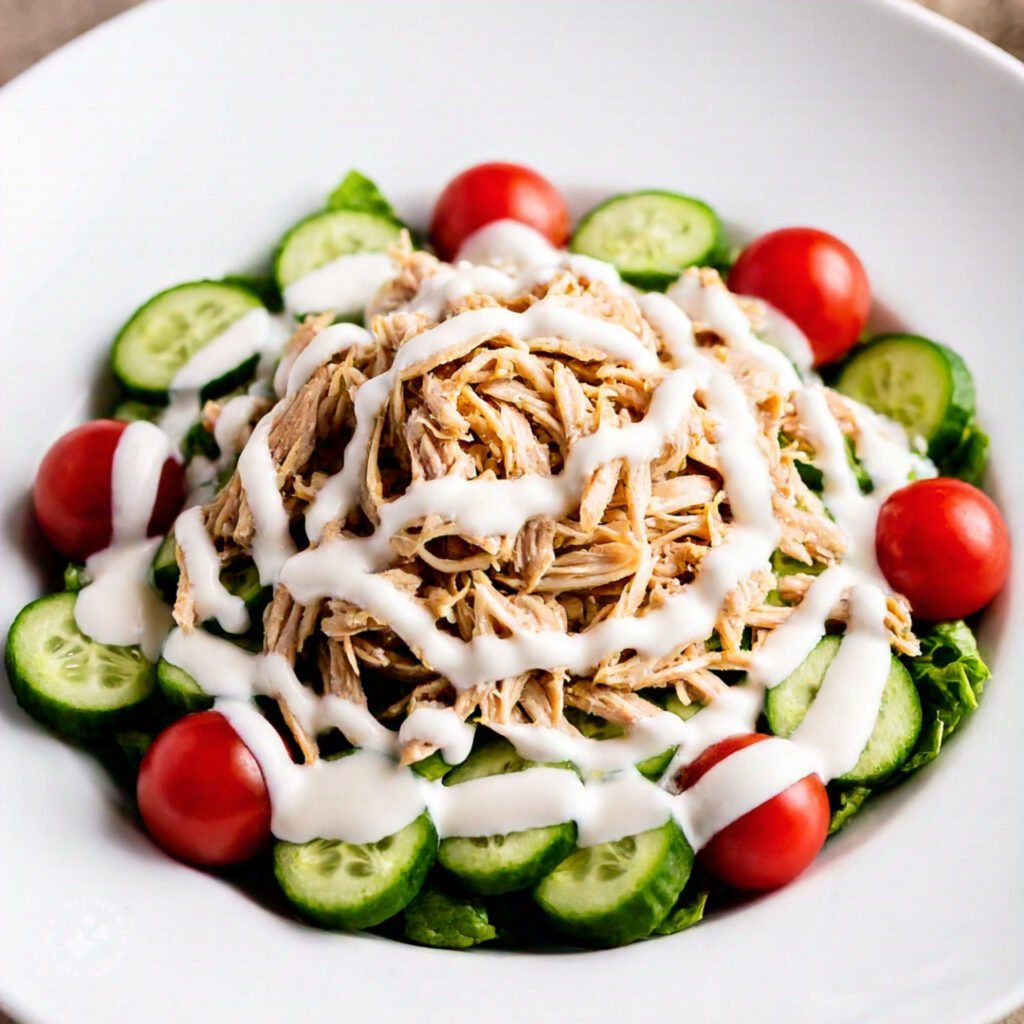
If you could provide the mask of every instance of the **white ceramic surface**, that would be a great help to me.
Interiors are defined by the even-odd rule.
[[[285,226],[315,205],[350,165],[370,173],[417,224],[450,174],[482,158],[510,158],[537,165],[569,192],[577,212],[607,192],[650,184],[704,196],[723,213],[737,239],[788,222],[829,227],[855,245],[873,277],[880,322],[895,319],[960,348],[977,374],[982,418],[994,436],[994,487],[1019,539],[1024,521],[1024,479],[1017,470],[1024,427],[1024,285],[1024,68],[979,40],[918,10],[882,0],[736,0],[628,3],[368,2],[156,0],[63,49],[0,93],[0,325],[3,434],[0,624],[41,587],[40,555],[26,515],[25,493],[47,441],[87,413],[114,329],[143,297],[181,279],[236,270],[263,258]],[[979,713],[933,768],[856,820],[800,883],[678,936],[609,952],[566,955],[452,954],[303,928],[220,881],[166,860],[130,822],[92,761],[34,727],[0,687],[0,1003],[29,1024],[304,1020],[614,1022],[667,1018],[699,1022],[985,1022],[1024,1001],[1024,827],[1021,808],[1024,637],[1018,629],[1024,578],[1018,559],[1013,590],[988,617],[982,637],[996,673]]]

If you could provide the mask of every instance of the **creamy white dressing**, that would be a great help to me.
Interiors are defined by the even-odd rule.
[[[559,475],[505,480],[446,478],[416,484],[382,508],[379,529],[366,538],[335,538],[296,554],[267,441],[277,409],[259,421],[237,463],[255,526],[254,557],[263,583],[283,582],[301,603],[328,595],[350,601],[382,619],[437,671],[461,689],[535,669],[563,667],[581,675],[611,651],[628,648],[654,657],[710,635],[727,592],[768,562],[778,540],[770,475],[758,443],[759,428],[742,390],[726,370],[694,346],[693,318],[762,362],[794,396],[825,481],[824,500],[847,537],[850,557],[815,580],[801,604],[755,653],[747,684],[731,687],[686,721],[666,712],[641,720],[622,738],[599,741],[537,725],[493,725],[526,759],[573,762],[581,773],[546,767],[444,787],[395,764],[404,743],[415,740],[436,748],[453,765],[468,756],[475,731],[449,708],[419,706],[393,731],[360,704],[311,691],[279,655],[252,654],[203,630],[170,632],[162,656],[192,675],[230,720],[261,765],[271,795],[274,835],[299,843],[318,836],[376,842],[428,810],[442,836],[496,834],[574,819],[584,846],[655,828],[672,815],[697,849],[719,830],[811,772],[829,780],[855,765],[874,726],[889,665],[884,592],[870,537],[881,501],[913,472],[929,471],[893,424],[858,406],[857,452],[876,486],[873,495],[863,496],[847,460],[845,442],[819,386],[803,386],[791,361],[805,366],[806,356],[788,325],[774,318],[760,340],[731,294],[689,270],[666,295],[642,295],[637,300],[675,364],[669,368],[629,330],[545,299],[521,314],[495,307],[464,312],[415,337],[401,348],[390,371],[365,383],[355,392],[356,426],[340,472],[326,482],[306,515],[307,534],[314,541],[358,502],[371,434],[397,379],[412,364],[460,357],[492,336],[559,336],[658,377],[658,385],[643,421],[590,434],[574,444]],[[577,503],[592,472],[613,459],[649,460],[687,420],[696,393],[714,421],[724,482],[734,519],[727,538],[705,556],[698,577],[656,610],[640,616],[609,619],[583,634],[546,631],[463,641],[439,629],[429,614],[378,575],[391,562],[391,538],[404,527],[429,513],[444,516],[475,537],[515,534],[534,515],[562,516]],[[438,317],[446,306],[475,290],[503,296],[526,290],[565,269],[630,294],[612,267],[554,249],[541,235],[513,221],[488,225],[465,242],[457,265],[442,268],[405,307]],[[755,729],[766,689],[786,677],[822,637],[829,614],[844,597],[851,607],[845,638],[811,709],[790,740],[774,738],[745,748],[719,763],[684,793],[672,792],[676,772],[721,738]],[[90,630],[113,632],[114,603],[136,609],[146,601],[116,581],[144,579],[155,542],[138,540],[96,555],[88,567],[98,578],[79,598]],[[219,584],[219,559],[195,509],[187,511],[176,527],[200,616],[215,618],[227,629],[242,627],[244,609]],[[340,309],[359,289],[361,309],[391,271],[377,261],[345,257],[296,282],[285,297],[292,310]],[[308,734],[338,729],[359,750],[335,760],[295,765],[274,728],[252,702],[256,695],[282,699]],[[292,395],[319,367],[349,347],[373,340],[362,328],[340,323],[321,332],[297,358],[280,364],[274,383],[278,396]],[[231,459],[254,410],[252,397],[226,403],[214,431],[224,459]],[[136,431],[121,456],[123,482],[159,479],[156,447],[149,467],[129,468],[150,442]],[[123,496],[115,518],[123,535],[143,537],[149,513]],[[632,766],[675,746],[676,753],[659,786],[643,779]],[[126,613],[119,635],[147,633]],[[242,350],[240,340],[219,345],[224,362]],[[189,379],[184,378],[175,401],[184,414]],[[130,572],[107,568],[107,562],[131,564]]]
[[[282,568],[296,550],[290,534],[289,521],[279,486],[276,468],[268,446],[269,435],[274,422],[275,410],[271,410],[259,421],[238,458],[237,468],[254,523],[253,558],[258,570],[261,584],[268,585],[277,582]]]
[[[396,382],[409,367],[427,361],[439,362],[463,354],[496,335],[505,334],[517,340],[548,336],[574,339],[597,352],[631,363],[641,370],[654,371],[660,367],[657,355],[628,330],[617,324],[587,316],[550,300],[541,300],[521,314],[499,307],[466,311],[414,337],[399,349],[389,370],[365,382],[355,394],[356,425],[342,469],[327,480],[318,492],[306,515],[306,531],[312,541],[318,540],[329,522],[343,517],[355,506],[365,469],[374,423],[383,410]]]
[[[288,364],[287,375],[283,390],[285,396],[292,396],[306,383],[316,370],[339,354],[356,345],[372,343],[372,336],[363,328],[355,324],[343,323],[329,326],[316,335],[310,343]]]
[[[197,618],[201,621],[215,619],[226,632],[237,634],[244,633],[250,627],[250,618],[243,600],[229,591],[220,580],[220,557],[205,527],[200,507],[194,506],[182,512],[176,519],[174,530],[176,542],[182,553],[190,582]]]
[[[248,394],[234,396],[221,404],[214,424],[213,435],[220,453],[218,461],[219,468],[225,468],[241,449],[240,439],[242,433],[249,425],[259,402],[259,397]]]
[[[286,309],[297,314],[315,313],[330,310],[341,316],[347,316],[362,312],[379,289],[393,274],[392,262],[386,252],[362,252],[339,257],[303,276],[284,289],[283,296]]]
[[[78,595],[74,608],[76,625],[86,635],[102,643],[120,646],[140,646],[147,657],[154,661],[159,654],[163,640],[172,622],[170,609],[148,583],[149,567],[162,538],[157,537],[146,540],[115,544],[89,557],[86,562],[86,572],[91,581]]]
[[[755,300],[759,302],[764,323],[762,328],[755,333],[761,340],[780,350],[805,377],[813,371],[814,353],[809,341],[803,331],[787,316],[771,304],[763,300]]]
[[[170,400],[159,421],[160,428],[177,444],[200,415],[202,406],[200,394],[203,387],[239,366],[253,356],[262,354],[271,336],[271,316],[265,308],[259,307],[247,312],[192,355],[173,377],[169,388]]]
[[[776,374],[781,385],[792,391],[800,386],[800,379],[790,359],[781,351],[757,338],[746,315],[737,303],[735,296],[722,285],[707,286],[702,283],[699,269],[691,268],[684,272],[666,294],[692,319],[711,327],[724,338],[729,346],[755,355]]]
[[[147,657],[154,658],[170,625],[170,611],[148,584],[149,568],[161,538],[146,538],[165,461],[174,457],[172,445],[166,434],[154,424],[139,420],[128,424],[120,436],[114,454],[111,485],[112,537],[109,547],[90,556],[86,562],[86,573],[91,582],[79,593],[74,610],[75,622],[83,633],[103,643],[121,646],[140,645]]]

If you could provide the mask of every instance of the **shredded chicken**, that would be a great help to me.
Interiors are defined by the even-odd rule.
[[[562,518],[531,518],[515,536],[473,537],[438,515],[420,519],[393,537],[389,581],[428,611],[439,628],[461,639],[553,629],[580,633],[609,618],[653,612],[698,574],[703,557],[730,534],[732,515],[719,468],[715,427],[698,390],[680,428],[651,463],[610,462],[591,474],[578,505]],[[815,577],[807,572],[779,577],[765,564],[728,595],[708,642],[689,643],[656,660],[628,650],[610,655],[584,679],[562,670],[534,671],[458,692],[384,623],[358,606],[335,599],[302,606],[280,585],[265,614],[265,649],[301,666],[300,677],[322,693],[338,694],[393,720],[424,704],[453,706],[460,715],[494,723],[537,722],[575,733],[564,712],[571,707],[624,726],[659,710],[651,695],[671,690],[685,703],[710,701],[725,685],[719,672],[743,672],[764,637],[788,618]],[[380,520],[380,509],[415,482],[449,476],[504,479],[560,473],[574,442],[602,428],[641,420],[661,378],[554,336],[521,341],[501,335],[445,352],[404,370],[374,431],[358,507],[344,522],[331,523],[329,534],[366,535]],[[377,296],[370,327],[375,344],[349,348],[322,366],[280,407],[268,440],[287,513],[298,522],[325,478],[338,470],[354,426],[354,395],[361,383],[389,369],[399,348],[439,321],[402,308],[441,267],[432,256],[406,248],[396,254],[397,274]],[[697,342],[728,368],[749,398],[762,432],[757,440],[770,471],[781,551],[809,568],[838,563],[846,550],[842,532],[798,471],[813,456],[799,417],[768,371],[698,323]],[[631,297],[565,270],[529,291],[500,299],[478,292],[446,302],[439,319],[496,303],[520,312],[546,296],[558,296],[567,306],[624,326],[667,363],[659,338]],[[254,522],[237,472],[202,513],[224,563],[251,554]],[[892,594],[886,622],[893,647],[906,653],[917,652],[906,601]],[[331,319],[322,315],[301,323],[282,358],[292,360]],[[196,625],[188,575],[183,571],[174,615],[184,629]],[[306,759],[316,758],[316,745],[283,706],[282,711]],[[832,396],[843,432],[856,434],[856,417]],[[416,741],[403,751],[404,764],[432,754],[431,746]],[[832,613],[838,623],[848,614],[845,599]]]

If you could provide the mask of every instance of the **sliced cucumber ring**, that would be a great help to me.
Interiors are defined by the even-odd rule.
[[[164,410],[161,406],[156,405],[131,399],[125,399],[117,403],[111,413],[111,419],[129,422],[142,420],[152,422],[156,421]]]
[[[602,740],[619,738],[626,735],[626,728],[595,716],[587,714],[576,709],[568,709],[567,718],[586,738]],[[646,778],[653,780],[659,779],[674,756],[675,748],[669,748],[639,762],[635,765],[637,771]]]
[[[422,760],[409,765],[412,771],[429,781],[436,781],[445,777],[451,769],[451,765],[446,762],[438,749]]]
[[[511,743],[494,735],[480,745],[475,747],[465,760],[451,769],[444,778],[444,785],[455,785],[474,779],[500,774],[522,771],[536,763],[522,758]]]
[[[575,823],[567,823],[488,837],[452,837],[442,840],[438,853],[438,863],[470,890],[487,895],[509,892],[533,886],[574,850],[577,832]]]
[[[213,706],[214,698],[206,693],[192,675],[181,668],[162,658],[157,665],[157,679],[160,690],[167,701],[174,709],[183,713],[206,710]]]
[[[341,929],[362,929],[380,924],[403,909],[419,891],[436,854],[437,836],[428,814],[424,813],[402,830],[375,843],[354,844],[332,839],[317,839],[301,844],[278,841],[274,848],[274,872],[286,896],[303,916],[323,927]]]
[[[262,307],[262,303],[254,293],[238,285],[213,281],[196,281],[174,287],[156,295],[137,310],[121,330],[114,342],[112,360],[114,373],[129,394],[145,402],[166,403],[168,390],[175,375],[193,355],[251,310]],[[249,357],[240,366],[205,386],[204,393],[211,395],[228,390],[246,377],[254,365],[256,357]]]
[[[671,820],[662,826],[634,836],[578,850],[565,860],[539,884],[535,892],[538,904],[559,930],[588,945],[605,946],[623,945],[646,937],[658,926],[675,904],[689,877],[693,861],[693,853],[677,824]]]
[[[498,894],[531,887],[570,853],[575,845],[577,827],[572,821],[507,834],[482,837],[450,837],[441,841],[438,854],[438,862],[464,886],[472,891],[485,894]],[[538,764],[522,758],[508,740],[494,739],[474,749],[465,761],[451,769],[444,779],[445,785],[456,785],[484,777],[523,771]],[[572,770],[572,766],[564,763],[552,766]]]
[[[220,581],[232,595],[242,598],[253,622],[258,622],[262,612],[272,595],[272,587],[260,585],[258,569],[251,560],[241,559],[223,567],[220,574]],[[157,550],[150,568],[150,576],[155,587],[170,604],[175,601],[180,572],[176,557],[176,543],[173,531],[167,534]]]
[[[155,666],[143,656],[138,647],[120,647],[97,643],[79,631],[74,618],[75,594],[64,592],[43,597],[23,608],[12,625],[7,640],[6,663],[11,686],[20,705],[34,718],[60,732],[81,737],[104,735],[129,728],[137,722],[156,686]]]
[[[400,235],[401,225],[386,217],[354,210],[333,210],[312,215],[297,224],[282,239],[275,261],[275,278],[281,291],[313,271],[340,257],[365,252],[385,252]]]
[[[176,557],[176,539],[172,528],[163,539],[154,556],[150,569],[150,578],[154,586],[169,604],[175,601],[180,572]]]
[[[835,386],[840,392],[903,424],[911,436],[920,435],[928,442],[929,454],[935,458],[947,453],[958,443],[975,410],[975,388],[971,374],[961,357],[945,346],[920,336],[901,334],[880,335],[855,352],[839,375]]]
[[[570,244],[570,250],[613,264],[626,281],[644,289],[663,290],[689,266],[711,264],[721,259],[725,245],[724,232],[719,218],[711,207],[697,199],[666,191],[649,190],[630,193],[611,198],[588,212],[580,222]]]
[[[880,711],[873,731],[854,769],[840,777],[838,781],[862,784],[881,781],[893,772],[910,754],[916,744],[922,723],[922,708],[917,690],[907,670],[894,656],[883,692]],[[789,737],[804,718],[821,686],[828,668],[839,651],[842,638],[835,636],[824,637],[792,674],[769,691],[765,703],[765,714],[772,732],[783,737]]]

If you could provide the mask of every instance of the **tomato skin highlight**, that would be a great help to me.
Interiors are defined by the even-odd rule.
[[[813,350],[816,367],[839,359],[855,344],[866,323],[871,308],[871,290],[866,272],[856,253],[837,237],[815,228],[792,227],[769,232],[752,241],[743,251],[729,274],[729,287],[735,292],[758,297],[770,303],[796,323],[807,336]]]
[[[158,735],[142,760],[137,783],[137,801],[142,818],[153,839],[170,854],[187,862],[204,866],[223,866],[246,860],[260,851],[270,841],[271,807],[267,786],[257,761],[224,716],[215,711],[204,711],[181,718]]]
[[[949,478],[917,480],[891,494],[881,508],[876,527],[876,554],[880,568],[891,586],[908,598],[915,617],[931,620],[959,619],[974,614],[993,600],[1005,584],[1010,570],[1011,546],[1008,528],[999,510],[983,491],[963,481]]]
[[[430,237],[441,259],[452,260],[467,237],[488,223],[503,219],[512,219],[532,227],[546,237],[556,247],[564,246],[569,238],[571,223],[565,201],[552,183],[532,169],[512,163],[492,162],[474,166],[462,172],[450,181],[437,200],[431,222]]]
[[[825,787],[817,775],[810,774],[742,816],[716,834],[697,854],[697,860],[715,878],[737,889],[763,891],[781,887],[802,873],[817,856],[827,836],[831,811]],[[750,733],[731,736],[710,746],[680,772],[677,781],[681,790],[689,789],[713,766],[740,749],[771,738],[763,734]]]
[[[33,490],[33,502],[36,518],[48,541],[56,550],[69,559],[83,561],[90,555],[109,546],[112,535],[112,482],[115,451],[122,434],[128,427],[128,423],[112,420],[95,420],[76,427],[58,439],[46,453],[37,472]],[[168,458],[163,467],[148,531],[150,536],[166,533],[184,501],[184,468],[177,460]]]

